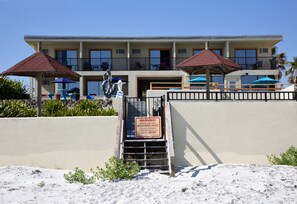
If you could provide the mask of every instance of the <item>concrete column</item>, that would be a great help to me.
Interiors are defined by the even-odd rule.
[[[177,69],[176,68],[176,43],[174,40],[173,45],[173,58],[172,62],[173,66],[173,70]]]
[[[127,42],[127,70],[130,70],[130,42]]]
[[[230,56],[229,47],[229,41],[226,41],[224,45],[224,52],[223,56],[227,58],[231,57]]]
[[[79,80],[80,84],[80,95],[81,97],[85,95],[86,95],[85,90],[85,77],[83,76],[81,76]]]
[[[34,90],[33,86],[34,82],[34,78],[32,77],[30,77],[30,85],[29,83],[30,91],[30,98],[32,98],[34,94]]]
[[[79,53],[78,67],[78,71],[83,71],[83,60],[84,62],[83,57],[83,42],[81,41],[80,40]]]
[[[205,49],[209,49],[209,42],[207,41],[205,41]]]
[[[37,117],[41,117],[41,112],[42,96],[42,85],[41,87],[42,79],[42,75],[41,73],[37,75]]]
[[[37,43],[37,49],[36,50],[37,52],[42,50],[42,43],[43,42],[39,41]]]

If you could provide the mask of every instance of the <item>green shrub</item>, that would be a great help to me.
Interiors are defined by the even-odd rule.
[[[69,115],[76,116],[112,116],[117,115],[117,112],[113,109],[111,108],[106,110],[102,108],[102,106],[98,101],[94,101],[88,100],[84,99],[86,100],[82,100],[71,109]]]
[[[56,100],[46,100],[42,105],[42,116],[49,117],[56,117],[61,116],[59,117],[66,116],[69,114],[67,108],[63,102],[64,101]]]
[[[29,98],[29,95],[27,94],[27,90],[25,85],[21,82],[19,81],[11,80],[4,76],[0,76],[0,99],[24,99]]]
[[[87,100],[85,99],[86,100],[81,100],[79,103],[74,106],[72,110],[73,114],[71,115],[80,116],[95,116],[99,115],[100,109],[101,109],[101,105],[96,101]]]
[[[95,178],[94,176],[90,177],[87,177],[87,176],[84,171],[80,169],[77,167],[76,166],[74,173],[70,172],[68,174],[64,174],[64,176],[65,180],[66,180],[70,183],[81,183],[85,185],[89,184],[93,184],[95,182]]]
[[[13,100],[2,100],[4,101],[0,102],[0,117],[35,117],[37,114],[36,109],[33,108],[26,104],[21,101]]]
[[[286,165],[297,166],[297,148],[296,148],[293,146],[291,146],[287,151],[282,153],[278,156],[273,155],[269,155],[267,156],[270,163],[276,165]]]
[[[98,179],[111,180],[126,179],[130,179],[134,177],[140,170],[140,168],[137,163],[133,162],[126,162],[122,159],[119,159],[113,156],[109,159],[109,163],[105,163],[105,169],[99,168],[100,167],[95,168],[98,170],[96,172],[92,170],[92,171],[97,178]]]

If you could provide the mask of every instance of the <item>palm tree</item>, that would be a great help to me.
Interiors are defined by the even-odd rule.
[[[292,61],[288,63],[290,67],[287,69],[285,73],[287,77],[289,74],[289,80],[288,78],[289,83],[292,83],[297,84],[297,57],[293,57],[293,61]]]
[[[275,46],[273,46],[271,52],[272,52],[273,60],[274,64],[275,62],[275,67],[279,69],[280,73],[279,71],[279,80],[282,76],[282,71],[284,71],[286,69],[285,66],[287,63],[287,61],[286,54],[283,52],[279,54],[275,54],[277,53],[277,49],[279,49]]]

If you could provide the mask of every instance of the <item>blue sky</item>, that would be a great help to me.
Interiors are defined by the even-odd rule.
[[[297,1],[293,0],[183,0],[149,0],[147,1],[135,0],[25,0],[0,0],[0,73],[34,52],[32,48],[27,44],[23,40],[24,35],[64,35],[113,36],[149,36],[172,35],[176,36],[185,35],[247,35],[280,34],[284,36],[284,41],[278,44],[279,50],[286,52],[289,60],[291,60],[293,56],[297,56],[297,37],[296,14]]]

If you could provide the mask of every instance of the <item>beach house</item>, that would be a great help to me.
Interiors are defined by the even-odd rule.
[[[23,39],[36,51],[41,51],[46,53],[53,57],[60,62],[81,75],[80,79],[75,83],[70,85],[69,89],[74,87],[79,88],[81,96],[92,95],[100,96],[103,95],[100,85],[102,82],[102,75],[107,69],[111,70],[112,76],[120,78],[127,83],[123,88],[125,95],[136,97],[144,96],[149,89],[159,89],[156,87],[161,87],[168,88],[172,87],[179,88],[189,87],[189,75],[181,70],[176,69],[176,65],[185,59],[200,52],[205,49],[209,49],[218,54],[230,59],[242,66],[242,70],[231,73],[224,77],[220,76],[213,76],[212,80],[220,84],[224,84],[228,88],[236,88],[249,84],[265,75],[278,80],[279,75],[279,71],[276,66],[275,60],[272,56],[272,47],[282,40],[282,35],[252,35],[230,36],[175,36],[131,37],[97,36],[48,36],[26,35]],[[50,83],[54,78],[44,78],[42,84],[43,88],[41,92],[45,95],[56,92],[60,88],[58,84]],[[31,95],[34,96],[34,79],[32,79],[30,84]]]

